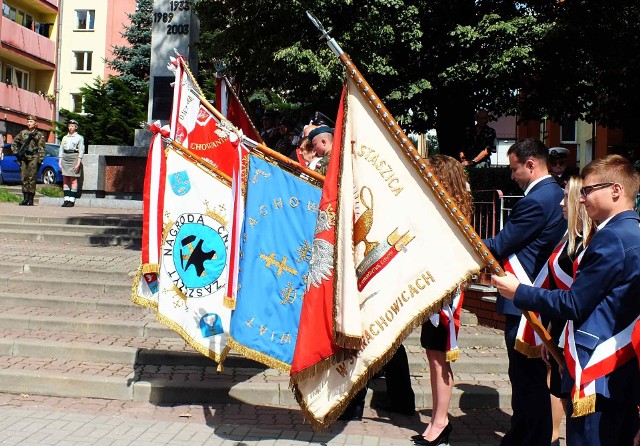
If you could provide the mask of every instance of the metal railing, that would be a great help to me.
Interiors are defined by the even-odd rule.
[[[508,216],[516,202],[524,196],[520,195],[504,195],[501,190],[479,190],[473,192],[474,202],[474,208],[473,225],[477,233],[484,239],[494,237],[503,227]]]

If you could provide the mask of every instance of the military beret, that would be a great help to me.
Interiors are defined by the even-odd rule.
[[[554,158],[567,158],[569,154],[569,150],[565,148],[561,147],[553,147],[549,149],[549,157]]]
[[[330,127],[329,127],[325,125],[316,128],[310,132],[308,136],[310,142],[311,141],[312,142],[315,137],[321,134],[325,133],[329,133],[333,134],[334,130]]]

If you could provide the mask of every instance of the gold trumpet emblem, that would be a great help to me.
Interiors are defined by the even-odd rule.
[[[377,242],[371,242],[366,239],[371,229],[373,222],[373,217],[374,203],[372,191],[368,187],[363,186],[360,191],[360,201],[366,210],[359,216],[354,225],[354,242],[356,246],[362,242],[365,244],[365,250],[364,255],[365,257],[380,244]],[[369,200],[369,204],[366,203],[364,192],[368,191]]]

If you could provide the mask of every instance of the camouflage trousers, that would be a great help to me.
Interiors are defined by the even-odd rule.
[[[26,159],[20,162],[20,167],[22,186],[22,193],[36,193],[36,184],[37,176],[39,165],[39,161],[37,157],[35,157],[30,159]]]

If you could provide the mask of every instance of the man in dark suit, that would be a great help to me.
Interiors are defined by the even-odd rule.
[[[514,207],[502,230],[494,238],[483,240],[494,256],[508,262],[527,277],[522,280],[533,282],[568,227],[559,205],[563,197],[563,191],[555,180],[549,175],[547,166],[548,150],[541,141],[530,138],[518,142],[509,148],[508,155],[512,178],[524,192],[524,196]],[[505,338],[509,360],[509,373],[512,389],[512,415],[510,429],[502,439],[502,446],[547,446],[551,443],[552,429],[550,398],[546,380],[547,369],[541,358],[530,359],[514,349],[518,327],[522,313],[508,300],[499,295],[497,302],[497,313],[506,315]]]
[[[640,423],[638,418],[639,370],[633,355],[631,332],[640,314],[640,217],[632,210],[640,183],[640,176],[626,159],[618,155],[611,155],[591,162],[583,170],[583,186],[581,190],[581,200],[589,216],[599,223],[598,229],[585,251],[570,290],[547,290],[521,285],[513,275],[492,278],[502,295],[513,299],[518,308],[544,312],[554,317],[568,319],[564,352],[568,366],[563,374],[562,391],[571,392],[571,403],[567,420],[567,445],[631,445]]]

